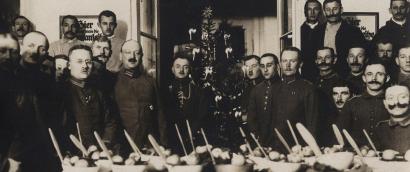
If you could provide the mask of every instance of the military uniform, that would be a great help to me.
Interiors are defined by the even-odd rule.
[[[315,84],[318,89],[318,93],[320,105],[319,109],[320,113],[318,131],[322,131],[318,134],[318,138],[320,145],[326,146],[330,146],[334,144],[334,138],[331,126],[336,120],[337,116],[336,117],[337,112],[336,107],[332,95],[334,85],[342,80],[337,73],[333,72],[325,76],[321,76],[317,79]]]
[[[118,117],[113,112],[112,105],[109,105],[109,98],[101,91],[97,89],[91,84],[71,78],[67,83],[63,84],[61,88],[58,89],[58,95],[62,95],[61,98],[60,113],[63,114],[63,120],[62,124],[65,136],[72,134],[77,135],[76,122],[78,123],[83,143],[86,146],[97,145],[97,143],[93,133],[95,131],[99,133],[105,141],[111,145],[116,141],[116,133],[118,126]],[[67,147],[73,146],[70,141],[66,140]]]
[[[352,136],[356,141],[359,146],[368,145],[368,143],[364,135],[362,130],[366,129],[370,136],[370,137],[374,137],[376,133],[375,132],[376,126],[379,121],[385,120],[389,118],[389,115],[383,104],[384,93],[380,93],[379,95],[375,96],[370,95],[367,91],[360,96],[354,97],[348,101],[346,103],[342,110],[342,111],[337,120],[337,124],[339,128],[343,128],[350,132]]]
[[[202,127],[207,127],[209,101],[204,91],[190,80],[191,79],[185,78],[187,79],[176,79],[169,85],[168,89],[168,93],[166,97],[167,102],[166,103],[167,120],[169,123],[168,134],[169,142],[172,143],[171,147],[179,153],[182,153],[182,151],[178,138],[174,124],[178,125],[180,130],[186,146],[190,145],[187,129],[186,120],[189,120],[192,131],[194,135]]]
[[[240,100],[241,100],[241,106],[243,109],[243,115],[246,115],[247,117],[247,108],[249,103],[249,99],[252,89],[261,82],[263,81],[263,79],[262,77],[258,77],[258,78],[250,80],[251,79],[246,79],[244,85],[244,90]]]
[[[150,145],[147,139],[148,134],[151,134],[160,140],[163,145],[166,145],[166,123],[155,80],[148,76],[137,71],[131,71],[123,69],[118,74],[118,79],[115,86],[115,99],[118,106],[122,124],[138,146],[142,147],[148,145]]]
[[[272,127],[276,128],[284,135],[285,139],[289,141],[292,140],[289,129],[286,123],[286,120],[289,120],[293,125],[299,122],[305,125],[310,132],[314,135],[316,134],[316,130],[319,111],[318,99],[318,95],[316,90],[313,84],[308,81],[303,79],[298,76],[286,77],[285,75],[280,83],[276,86],[272,88],[272,104],[273,108],[272,115]],[[279,144],[276,137],[273,144],[275,148],[285,148]],[[269,131],[273,131],[273,128],[272,129]]]
[[[405,153],[406,151],[410,149],[410,117],[408,117],[404,120],[399,122],[394,121],[391,119],[382,121],[377,124],[376,133],[376,138],[379,142],[379,150],[392,149],[397,151],[401,153]]]
[[[352,88],[351,87],[351,92],[355,95],[361,95],[366,90],[366,86],[362,78],[362,75],[355,76],[351,74],[350,73],[346,79],[346,81],[350,83]]]
[[[250,93],[249,102],[247,109],[248,111],[248,115],[247,119],[249,130],[259,136],[259,140],[264,146],[270,143],[269,139],[272,132],[271,128],[272,114],[272,105],[271,107],[272,101],[272,85],[280,83],[278,79],[272,79],[268,80],[265,80],[254,87]]]
[[[397,80],[397,84],[403,85],[408,87],[409,89],[410,87],[410,76],[406,76],[406,75],[400,72],[398,75]]]

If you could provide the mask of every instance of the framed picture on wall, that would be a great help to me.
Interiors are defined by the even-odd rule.
[[[80,25],[80,30],[77,35],[77,37],[78,39],[88,43],[92,43],[96,36],[97,37],[100,33],[101,35],[101,32],[98,26],[98,15],[73,15],[77,18]],[[60,28],[60,39],[62,38],[63,34],[61,27]],[[64,16],[60,16],[59,20],[60,22],[61,23]]]
[[[342,14],[342,18],[346,20],[349,23],[359,28],[362,32],[367,40],[372,40],[372,39],[376,33],[379,27],[379,13],[377,12],[345,12]]]

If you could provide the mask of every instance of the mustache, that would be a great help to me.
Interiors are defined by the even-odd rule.
[[[355,62],[356,63],[352,63],[349,65],[354,66],[361,66],[363,64],[359,63]]]
[[[396,108],[404,108],[408,107],[409,104],[407,103],[402,103],[404,104],[399,103],[392,105],[388,105],[388,107],[391,111],[392,110]]]
[[[338,17],[340,15],[335,14],[334,15],[330,15],[326,16],[327,18],[334,17]]]
[[[69,34],[74,35],[75,33],[71,31],[68,31],[64,33],[65,35]]]
[[[337,99],[336,104],[342,104],[345,103],[341,100],[338,100]]]
[[[138,61],[134,58],[132,58],[127,61],[133,63],[134,63]]]
[[[371,81],[367,83],[370,84],[375,84],[382,85],[382,83],[375,81]]]
[[[331,66],[331,64],[326,63],[322,62],[324,63],[319,63],[318,66],[320,67],[324,67]]]

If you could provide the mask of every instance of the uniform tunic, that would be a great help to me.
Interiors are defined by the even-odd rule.
[[[406,151],[410,149],[410,117],[409,117],[404,120],[399,122],[394,121],[391,119],[382,121],[378,123],[376,130],[377,135],[376,139],[380,142],[379,149],[380,150],[392,149],[404,154]]]
[[[320,113],[318,129],[321,132],[318,135],[319,144],[323,146],[329,146],[334,144],[334,137],[331,126],[336,120],[337,109],[334,102],[332,95],[334,85],[342,80],[337,73],[333,72],[325,76],[322,76],[318,78],[315,84],[318,89],[318,92],[320,105],[319,109]]]
[[[122,69],[118,75],[118,79],[115,86],[115,99],[118,106],[122,124],[138,146],[142,147],[148,144],[149,145],[147,138],[148,134],[152,134],[164,144],[166,144],[165,132],[166,128],[166,121],[162,109],[156,84],[154,79],[143,74]]]
[[[389,118],[389,115],[383,104],[384,93],[380,93],[379,95],[375,96],[370,95],[367,91],[360,96],[354,97],[348,101],[347,101],[340,114],[337,122],[338,127],[342,129],[346,129],[352,136],[355,140],[359,146],[368,145],[368,143],[364,135],[362,130],[366,129],[370,137],[374,137],[376,133],[375,132],[376,126],[379,121],[385,120]]]
[[[107,96],[102,93],[102,92],[91,85],[80,81],[75,81],[73,78],[68,83],[59,90],[60,94],[63,94],[61,107],[63,116],[63,127],[67,135],[72,134],[77,135],[76,124],[74,123],[78,122],[83,142],[86,147],[93,145],[97,145],[97,142],[93,133],[95,130],[102,138],[105,142],[112,144],[116,142],[115,138],[115,134],[118,128],[117,117],[113,112],[112,106],[108,104],[109,101]],[[71,142],[68,141],[69,146]]]
[[[266,145],[270,143],[269,138],[272,133],[271,129],[272,113],[272,95],[272,85],[280,83],[278,80],[264,80],[264,81],[255,86],[252,90],[250,94],[248,108],[248,116],[247,120],[250,131],[254,133],[259,136],[259,140],[261,144]]]
[[[207,123],[209,119],[209,100],[206,95],[204,90],[199,87],[188,79],[179,79],[172,81],[168,88],[167,97],[163,97],[167,100],[166,105],[167,118],[169,123],[168,134],[169,142],[172,143],[173,149],[178,153],[182,153],[181,145],[180,145],[174,124],[178,125],[186,146],[190,145],[187,129],[186,120],[190,121],[190,126],[192,130],[194,137],[201,127],[202,128],[207,127]]]
[[[288,119],[293,125],[299,122],[305,125],[310,132],[314,135],[316,134],[316,130],[318,117],[319,112],[318,97],[316,90],[313,84],[306,80],[302,79],[298,76],[294,76],[292,77],[284,77],[278,86],[272,88],[273,101],[272,102],[273,109],[272,118],[272,127],[277,128],[285,138],[287,141],[293,140],[286,122]],[[276,138],[272,140],[276,140],[273,144],[276,147],[283,148],[277,140]],[[270,130],[273,131],[273,128]]]
[[[305,22],[300,26],[301,32],[301,49],[302,53],[303,65],[301,69],[301,73],[303,77],[310,81],[314,81],[319,74],[319,72],[316,66],[315,61],[316,52],[318,48],[315,44],[312,44],[313,40],[317,37],[314,36],[317,34],[318,28],[318,22],[315,26],[311,26]]]
[[[360,95],[365,91],[366,87],[366,86],[362,78],[362,75],[355,76],[351,74],[349,74],[349,75],[346,79],[349,84],[351,84],[351,89],[353,94],[356,95]]]

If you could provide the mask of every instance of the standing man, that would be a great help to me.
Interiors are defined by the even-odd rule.
[[[116,74],[111,72],[106,68],[106,64],[110,57],[111,57],[112,51],[111,41],[105,36],[99,36],[93,41],[92,46],[93,58],[92,60],[93,64],[93,68],[92,72],[91,77],[96,83],[97,87],[106,94],[110,96],[113,96],[114,92],[114,86],[116,82],[117,76]]]
[[[49,52],[50,56],[54,57],[54,56],[62,54],[68,56],[68,55],[70,48],[76,45],[85,45],[85,43],[79,40],[78,41],[77,35],[80,29],[79,26],[78,20],[75,16],[69,15],[67,15],[62,18],[61,24],[61,28],[60,28],[63,34],[61,39],[52,43],[51,43]]]
[[[13,37],[14,35],[18,40],[20,47],[22,46],[22,42],[25,35],[33,30],[32,25],[32,23],[24,16],[19,16],[15,17],[12,23],[12,27],[11,28]]]
[[[406,17],[408,10],[408,2],[405,0],[390,0],[390,5],[389,12],[392,14],[392,18],[388,21],[387,21],[385,26],[381,27],[377,32],[377,33],[373,39],[376,43],[379,39],[386,38],[390,39],[396,52],[400,47],[401,47],[409,43],[410,43],[410,25],[407,20],[406,22]]]
[[[63,128],[65,136],[70,134],[77,135],[76,123],[78,123],[83,143],[86,147],[93,145],[97,145],[93,132],[95,131],[99,133],[108,145],[112,145],[115,141],[115,134],[117,127],[117,119],[113,113],[112,106],[108,104],[108,100],[107,96],[90,84],[88,79],[92,70],[92,51],[90,47],[83,45],[76,45],[71,48],[69,52],[69,57],[68,68],[70,71],[70,76],[69,81],[58,90],[57,95],[60,95],[61,101],[60,109],[58,109],[63,116]],[[71,142],[67,141],[65,146],[69,147],[72,146]]]
[[[259,66],[264,80],[253,88],[250,94],[249,99],[249,103],[247,108],[248,112],[247,120],[250,131],[254,133],[259,136],[259,140],[263,145],[267,145],[271,142],[268,139],[270,138],[271,132],[272,110],[272,96],[274,96],[272,93],[272,85],[278,84],[280,79],[279,77],[278,66],[279,62],[277,56],[273,54],[268,53],[261,56],[260,62]]]
[[[351,90],[354,95],[359,95],[361,94],[365,91],[366,87],[362,77],[365,67],[368,61],[368,59],[365,46],[359,45],[352,45],[352,46],[348,51],[347,61],[350,71],[350,72],[346,79],[351,85],[352,86],[352,90]]]
[[[272,97],[273,97],[272,102],[272,127],[276,128],[283,133],[291,133],[289,132],[283,132],[289,130],[285,120],[289,120],[293,124],[300,122],[304,124],[311,133],[316,134],[316,130],[319,111],[318,108],[318,96],[314,85],[308,81],[301,78],[298,71],[302,63],[301,60],[301,53],[299,49],[295,47],[284,48],[281,54],[280,66],[282,71],[282,80],[278,86],[273,88]],[[276,148],[280,148],[284,150],[276,140],[273,144]],[[285,138],[288,140],[292,140],[290,134],[285,134]],[[273,132],[273,129],[269,130]]]
[[[365,39],[360,29],[347,23],[346,21],[342,20],[342,15],[343,9],[342,5],[341,0],[325,0],[323,3],[323,8],[326,19],[326,23],[319,26],[319,30],[316,38],[319,42],[318,43],[319,48],[323,46],[333,48],[337,57],[337,61],[335,66],[338,74],[344,79],[349,73],[349,69],[346,59],[349,49],[352,44],[361,44],[365,42]]]
[[[399,49],[397,57],[395,59],[400,69],[399,73],[398,74],[398,78],[397,83],[405,86],[410,87],[410,44]]]
[[[169,136],[169,143],[174,143],[171,147],[179,153],[183,153],[181,147],[178,143],[178,139],[174,125],[174,123],[178,125],[185,142],[185,145],[190,145],[188,134],[185,121],[188,120],[195,138],[195,134],[200,128],[207,127],[209,101],[204,91],[200,87],[193,83],[189,77],[190,72],[191,68],[191,64],[189,59],[180,55],[175,57],[172,67],[172,72],[174,75],[174,79],[169,86],[168,93],[166,97],[166,109],[169,125],[169,130],[168,128]]]
[[[262,78],[260,72],[261,74],[259,63],[260,59],[261,58],[255,55],[248,55],[250,56],[245,56],[242,61],[243,61],[243,69],[245,73],[245,79],[243,93],[241,97],[241,102],[242,112],[242,116],[243,121],[247,121],[247,113],[248,113],[247,109],[249,101],[249,97],[252,89],[264,79]]]
[[[130,40],[125,42],[121,50],[122,69],[118,74],[118,79],[115,85],[115,99],[118,106],[122,124],[139,147],[143,147],[149,145],[147,138],[148,134],[151,134],[159,138],[162,144],[166,146],[166,122],[160,100],[158,91],[155,80],[144,73],[142,67],[142,60],[143,54],[141,44],[134,40]]]
[[[102,35],[107,37],[110,40],[111,44],[111,49],[112,53],[106,64],[106,66],[107,70],[112,71],[110,72],[116,73],[120,71],[121,65],[120,55],[121,47],[125,41],[125,40],[122,39],[114,35],[116,27],[117,27],[117,20],[116,16],[113,12],[108,10],[104,10],[99,14],[98,21],[98,25],[102,31]]]
[[[338,120],[338,126],[347,130],[351,133],[353,138],[355,138],[359,146],[366,145],[367,143],[362,131],[365,128],[371,137],[375,137],[375,129],[378,122],[387,119],[389,115],[383,105],[384,93],[384,89],[385,83],[390,79],[386,72],[385,68],[381,62],[376,62],[374,63],[370,63],[365,69],[364,73],[362,77],[366,85],[366,90],[362,95],[354,97],[347,102],[343,108]]]
[[[304,7],[304,12],[306,20],[301,26],[301,47],[303,63],[304,64],[301,69],[301,73],[303,77],[311,81],[314,81],[318,75],[318,71],[315,65],[315,59],[314,59],[317,48],[313,42],[317,33],[319,24],[319,20],[322,15],[322,7],[321,3],[317,0],[307,0]]]
[[[318,89],[318,93],[320,108],[319,107],[320,115],[320,125],[318,125],[320,133],[318,136],[321,145],[332,145],[331,139],[330,141],[329,138],[333,138],[332,134],[330,126],[336,117],[334,104],[332,102],[332,89],[336,83],[342,80],[334,70],[334,64],[336,63],[337,59],[332,48],[327,47],[323,47],[318,49],[316,56],[316,64],[319,71],[319,76],[316,80],[315,84]]]
[[[389,39],[385,38],[381,38],[375,42],[375,50],[376,58],[382,61],[386,68],[387,72],[391,78],[392,81],[395,82],[397,81],[397,76],[399,72],[399,68],[395,61],[395,59],[397,52],[394,52],[393,44]]]
[[[3,139],[0,143],[0,171],[4,171],[8,169],[7,160],[7,156],[14,134],[15,130],[11,124],[12,120],[12,115],[9,111],[10,104],[12,103],[12,96],[11,91],[13,87],[12,81],[14,78],[13,74],[14,66],[11,59],[18,58],[19,54],[19,44],[17,40],[10,34],[2,24],[0,24],[0,49],[3,51],[0,51],[0,83],[2,83],[0,86],[0,137]]]
[[[390,118],[386,120],[379,122],[377,125],[376,133],[377,137],[376,137],[380,144],[378,147],[381,150],[392,149],[401,153],[405,153],[406,151],[410,149],[410,144],[408,144],[410,139],[410,113],[409,108],[410,98],[409,91],[408,87],[400,85],[396,85],[386,89],[386,94],[385,98],[383,102],[385,107],[390,114]]]
[[[48,133],[47,128],[52,127],[56,123],[55,118],[55,114],[51,113],[50,107],[52,107],[50,100],[52,96],[51,93],[52,78],[41,71],[40,70],[42,60],[47,53],[48,47],[48,41],[45,35],[40,32],[29,32],[23,39],[22,53],[19,64],[14,70],[14,78],[10,81],[13,85],[11,92],[12,96],[12,100],[9,104],[9,110],[12,115],[11,120],[11,124],[15,130],[14,138],[9,153],[10,163],[13,169],[17,169],[23,172],[40,171],[59,171],[59,164],[54,154]]]

